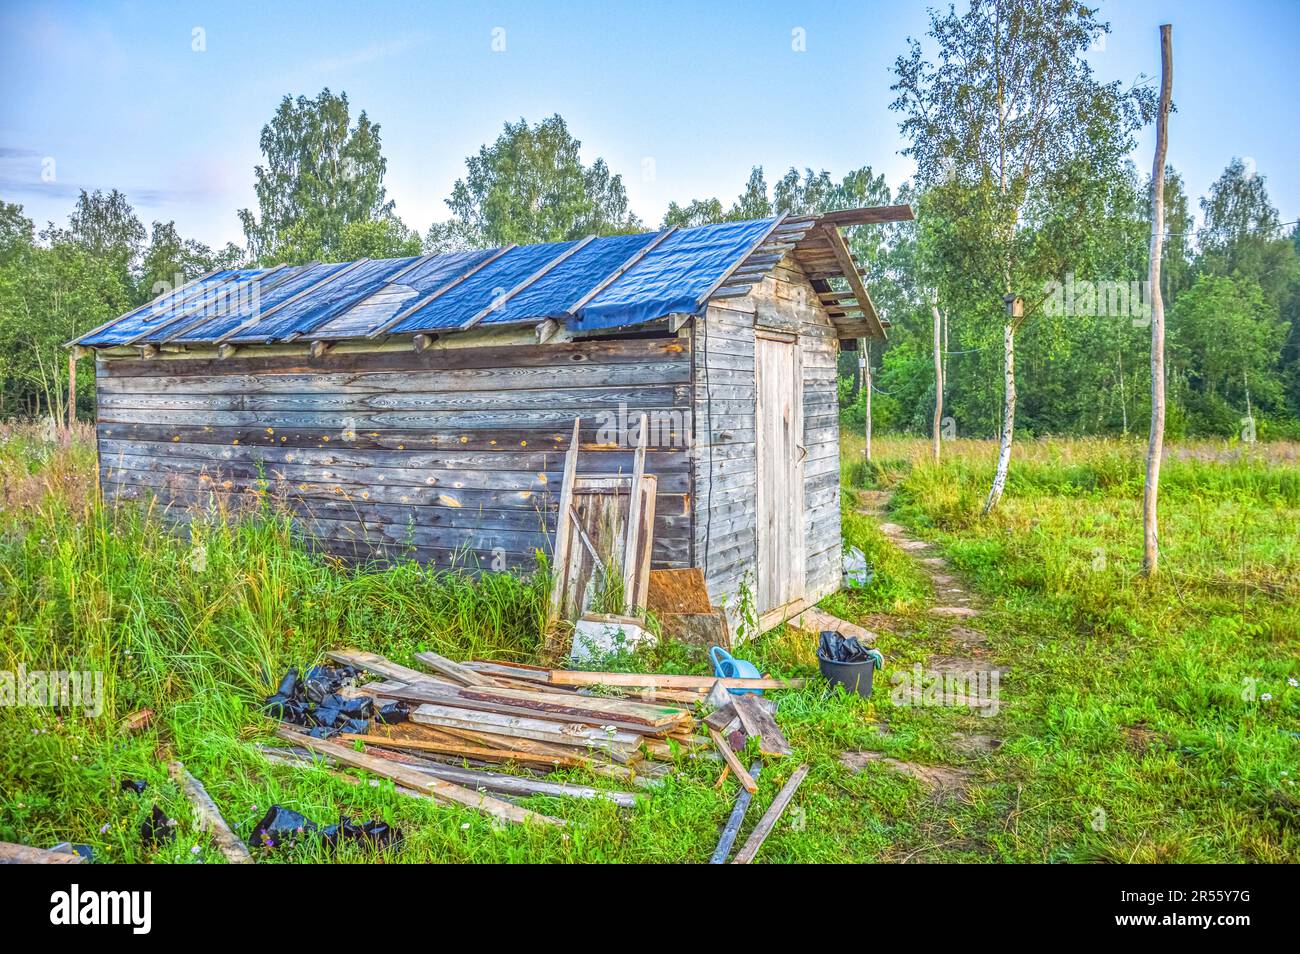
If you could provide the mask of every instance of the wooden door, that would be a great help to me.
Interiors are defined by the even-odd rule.
[[[756,598],[759,614],[766,614],[801,600],[804,594],[805,563],[803,521],[804,516],[802,410],[801,366],[795,336],[758,332],[755,343],[757,496],[756,559]]]

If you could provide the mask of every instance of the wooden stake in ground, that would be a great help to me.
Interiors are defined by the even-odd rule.
[[[865,390],[865,426],[864,430],[865,444],[865,460],[870,462],[872,458],[872,376],[869,347],[869,339],[863,338],[860,342],[860,359],[863,376],[863,386]]]
[[[215,804],[200,782],[178,761],[169,763],[169,773],[181,788],[194,810],[199,830],[211,834],[218,848],[230,864],[253,864],[254,860],[245,844],[228,825]]]
[[[1160,26],[1162,73],[1160,102],[1157,124],[1156,148],[1152,176],[1152,219],[1149,252],[1149,286],[1151,333],[1151,385],[1152,407],[1143,501],[1143,522],[1144,542],[1143,573],[1148,576],[1155,576],[1158,565],[1158,536],[1157,503],[1165,421],[1164,310],[1160,284],[1164,221],[1164,179],[1167,150],[1167,129],[1172,89],[1172,29],[1170,24]]]
[[[932,303],[933,327],[933,351],[935,374],[936,395],[933,419],[933,459],[936,464],[940,462],[941,454],[941,426],[943,407],[944,378],[941,341],[942,337],[942,327],[941,314],[936,301]]]
[[[763,816],[732,863],[737,864],[747,864],[751,862],[774,827],[798,788],[809,771],[808,765],[801,765],[782,788],[767,811]]]
[[[76,367],[79,354],[79,348],[75,346],[69,350],[68,363],[68,408],[67,419],[69,431],[75,426],[76,414]]]

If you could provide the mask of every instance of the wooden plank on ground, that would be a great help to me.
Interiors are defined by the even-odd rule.
[[[737,779],[744,788],[751,793],[757,792],[757,784],[745,768],[728,742],[716,730],[709,728],[708,733],[718,751]]]
[[[622,807],[635,807],[637,796],[633,793],[603,790],[594,787],[514,776],[503,773],[469,769],[451,765],[426,763],[412,766],[415,770],[469,788],[519,797],[529,797],[539,795],[595,800],[602,799],[610,801]]]
[[[792,754],[792,749],[770,713],[759,704],[758,697],[748,694],[734,696],[732,705],[746,735],[759,738],[759,750],[761,754],[769,756],[787,756]]]
[[[0,842],[0,864],[78,864],[83,861],[82,857],[74,852],[53,851],[14,843]]]
[[[505,690],[479,691],[448,684],[405,685],[391,681],[361,687],[373,694],[416,702],[476,710],[483,714],[495,714],[525,717],[562,723],[579,723],[595,728],[610,726],[628,733],[656,735],[665,734],[689,723],[689,712],[671,722],[656,726],[633,720],[600,703],[595,697],[573,695],[543,694],[544,702],[531,698],[511,698],[492,694]]]
[[[584,671],[551,670],[551,681],[557,685],[584,686],[598,685],[615,686],[648,686],[668,688],[690,688],[707,691],[719,684],[724,688],[779,689],[796,689],[804,687],[804,679],[785,680],[768,678],[749,679],[669,674],[651,674]]]
[[[710,859],[710,864],[724,864],[738,835],[748,808],[753,799],[753,793],[743,787],[739,792],[714,852]],[[761,763],[755,760],[750,770],[752,777],[758,778],[761,768]]]
[[[428,683],[456,685],[445,677],[430,675],[393,662],[377,654],[355,649],[328,650],[325,655],[336,662],[346,664],[409,685]]]
[[[465,686],[491,687],[497,684],[495,680],[489,676],[474,671],[452,660],[431,651],[415,653],[415,659],[419,662],[435,672]]]
[[[396,783],[418,791],[425,791],[444,801],[451,802],[482,811],[500,820],[516,823],[535,822],[563,826],[563,820],[539,814],[441,779],[428,777],[408,767],[393,764],[368,753],[359,753],[346,746],[326,740],[317,739],[281,725],[277,732],[280,737],[295,744],[330,757],[341,763],[365,770],[390,779]]]
[[[381,747],[402,749],[490,761],[512,761],[550,766],[574,767],[584,764],[585,760],[577,757],[568,757],[540,755],[516,749],[505,749],[489,746],[477,746],[465,743],[443,742],[426,739],[392,738],[385,736],[366,734],[342,733],[340,737],[345,741],[354,742],[359,741],[366,744]]]
[[[219,850],[230,864],[252,864],[254,861],[246,845],[229,826],[203,785],[178,761],[172,761],[168,767],[169,773],[181,788],[194,810],[199,830],[211,834]]]
[[[701,721],[705,726],[720,731],[724,730],[736,717],[733,703],[729,701]]]
[[[504,735],[513,735],[544,742],[582,746],[606,752],[620,762],[629,761],[643,739],[638,734],[617,730],[611,731],[575,723],[563,723],[541,719],[432,704],[422,704],[413,711],[411,717],[414,721],[430,725],[445,726],[473,731],[478,730],[489,731]]]
[[[782,788],[767,811],[763,816],[732,863],[737,864],[747,864],[752,862],[763,843],[771,832],[809,770],[808,765],[801,765]]]

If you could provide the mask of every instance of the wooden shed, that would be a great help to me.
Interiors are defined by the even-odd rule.
[[[702,567],[713,600],[734,606],[747,579],[765,628],[838,589],[841,560],[836,356],[842,343],[885,334],[839,229],[911,218],[908,206],[776,218],[576,241],[400,259],[219,271],[202,277],[77,339],[75,347],[96,352],[100,481],[109,500],[153,498],[178,514],[272,498],[290,511],[308,540],[351,559],[414,559],[477,569],[531,569],[552,544],[563,463],[575,418],[581,418],[580,473],[629,473],[641,414],[649,424],[646,472],[657,476],[653,553],[655,567]]]

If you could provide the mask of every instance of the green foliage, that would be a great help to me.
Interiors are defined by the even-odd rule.
[[[327,88],[314,98],[284,96],[271,122],[262,128],[260,143],[265,162],[255,167],[258,214],[243,208],[239,213],[251,258],[264,264],[300,263],[315,259],[342,259],[344,231],[347,225],[391,218],[394,204],[386,198],[383,180],[387,163],[381,152],[380,128],[362,111],[353,125],[346,93],[335,95]]]
[[[564,120],[557,114],[532,127],[524,119],[506,124],[501,137],[466,160],[466,178],[457,180],[447,203],[454,217],[447,222],[433,225],[426,239],[426,248],[436,251],[575,240],[590,234],[607,235],[641,231],[641,223],[630,211],[621,175],[612,174],[604,160],[598,157],[590,166],[584,166],[579,155],[581,143],[571,135]]]

